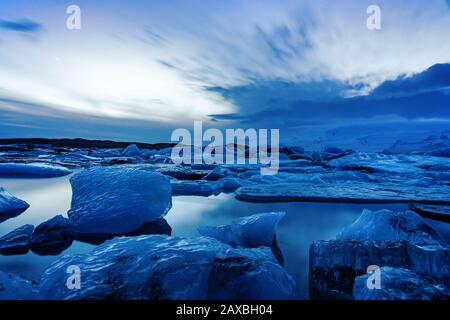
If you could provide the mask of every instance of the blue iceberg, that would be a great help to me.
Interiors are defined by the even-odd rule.
[[[99,246],[87,254],[61,257],[44,272],[40,284],[40,291],[45,299],[106,299],[121,300],[126,299],[149,300],[200,300],[211,299],[215,300],[232,299],[246,300],[251,299],[295,299],[295,282],[275,260],[269,248],[247,249],[236,249],[214,239],[204,237],[192,238],[152,235],[129,238],[125,237],[113,239]],[[71,290],[66,287],[67,267],[77,265],[82,273],[82,284],[79,290]]]
[[[373,211],[365,209],[357,220],[351,225],[345,228],[336,237],[337,240],[344,240],[348,239],[357,240],[375,240],[380,241],[393,240],[397,241],[404,240],[414,244],[426,244],[430,245],[445,244],[445,240],[417,214],[411,211],[395,212],[388,210]]]
[[[68,213],[69,218],[73,225],[73,232],[79,234],[123,234],[134,231],[146,223],[157,220],[166,215],[172,205],[172,192],[169,179],[163,175],[147,170],[130,167],[94,167],[76,174],[70,180],[73,192],[71,207]]]
[[[198,228],[199,233],[204,236],[215,238],[221,242],[228,244],[234,247],[255,248],[263,246],[270,247],[276,235],[276,229],[279,222],[285,215],[285,212],[271,212],[269,213],[262,213],[244,217],[235,220],[234,219],[230,225],[212,226],[202,226]]]
[[[26,202],[13,196],[7,191],[4,188],[0,187],[0,223],[7,220],[20,214],[29,208],[29,204]]]
[[[73,226],[70,220],[60,215],[58,215],[38,225],[34,230],[31,242],[31,250],[35,253],[41,255],[57,255],[66,249],[71,245],[74,238],[74,235],[71,230]]]
[[[29,252],[29,248],[32,237],[33,230],[35,226],[27,224],[16,229],[0,238],[0,255],[14,255],[25,254]]]
[[[381,288],[371,288],[366,284],[370,281],[371,274],[363,275],[356,278],[353,288],[353,295],[356,300],[446,300],[450,300],[450,290],[443,284],[435,281],[431,278],[420,275],[410,270],[402,268],[383,267],[379,269]]]
[[[9,177],[32,178],[48,178],[64,176],[72,173],[72,171],[64,167],[58,165],[54,165],[42,163],[0,163],[0,177]]]

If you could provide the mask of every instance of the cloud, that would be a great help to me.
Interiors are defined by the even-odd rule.
[[[26,33],[35,33],[42,30],[43,26],[40,24],[36,22],[29,20],[15,20],[17,21],[9,20],[4,20],[0,19],[0,29],[3,29],[17,32]]]
[[[364,118],[369,123],[371,118],[383,116],[396,116],[405,119],[429,119],[450,118],[450,68],[450,64],[442,64],[433,66],[423,72],[410,77],[401,76],[397,79],[384,82],[373,92],[365,96],[361,96],[346,98],[339,94],[351,88],[344,84],[324,82],[297,84],[272,81],[260,84],[226,89],[222,88],[217,91],[240,107],[238,114],[234,113],[229,115],[211,115],[217,120],[235,120],[248,126],[254,125],[284,128],[302,125],[338,125],[346,122],[359,121]]]
[[[450,64],[436,64],[423,72],[410,76],[401,76],[394,80],[384,82],[372,92],[371,96],[377,97],[382,96],[390,96],[411,95],[432,90],[441,90],[450,89]]]
[[[31,43],[12,37],[1,42],[0,61],[0,89],[5,98],[30,102],[81,117],[94,117],[103,121],[144,120],[179,126],[193,120],[205,120],[210,115],[221,123],[237,122],[249,125],[264,123],[271,126],[330,126],[349,121],[398,113],[403,118],[447,116],[445,107],[448,97],[444,91],[428,92],[442,84],[440,76],[418,76],[422,71],[435,64],[450,62],[450,43],[444,30],[450,30],[450,11],[443,0],[376,1],[382,11],[382,31],[371,31],[366,28],[366,8],[374,1],[285,0],[281,3],[267,0],[255,1],[136,1],[109,1],[107,6],[83,0],[78,1],[83,13],[83,29],[76,32],[69,32],[64,26],[65,9],[53,1],[43,1],[31,8],[17,1],[1,0],[10,5],[10,14],[33,15],[33,20],[46,21],[45,40]],[[41,30],[42,26],[28,22],[21,24],[12,19],[2,24],[0,28],[31,33]],[[425,83],[430,88],[424,91],[417,89]]]

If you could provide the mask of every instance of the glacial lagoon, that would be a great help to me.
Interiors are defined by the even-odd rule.
[[[308,299],[308,254],[311,243],[316,240],[332,240],[340,231],[358,218],[364,208],[375,210],[387,208],[396,211],[407,209],[407,204],[366,204],[295,202],[281,203],[253,203],[236,200],[233,194],[222,194],[215,196],[206,197],[192,196],[173,196],[173,206],[165,218],[172,228],[172,236],[198,236],[197,227],[204,225],[217,225],[228,224],[236,218],[262,212],[285,211],[286,215],[281,221],[277,230],[278,242],[285,259],[285,267],[288,273],[292,275],[297,285],[298,299]],[[69,181],[71,175],[62,177],[46,179],[0,179],[0,185],[16,196],[30,203],[30,208],[20,215],[0,224],[0,236],[4,235],[18,227],[27,224],[37,225],[59,214],[66,216],[70,206],[72,191]],[[23,276],[28,279],[38,281],[44,270],[60,256],[40,256],[31,252],[25,255],[0,256],[0,270]],[[87,253],[96,246],[76,241],[60,255],[70,254]],[[442,235],[448,241],[450,237],[450,225],[427,219],[426,221]]]

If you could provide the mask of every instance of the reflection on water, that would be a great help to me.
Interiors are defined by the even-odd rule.
[[[231,195],[222,195],[208,198],[187,196],[173,197],[173,206],[166,218],[171,227],[175,236],[198,236],[197,227],[201,225],[213,225],[228,224],[232,219],[256,213],[275,211],[286,211],[287,215],[280,223],[278,230],[278,241],[285,258],[285,268],[294,278],[297,284],[299,298],[303,299],[307,298],[308,252],[310,244],[315,240],[332,240],[342,228],[352,223],[359,215],[364,208],[375,210],[385,208],[396,210],[405,210],[407,206],[403,204],[393,205],[385,205],[319,203],[249,203],[238,201]],[[58,214],[65,215],[70,206],[71,192],[69,180],[70,175],[65,177],[44,180],[16,179],[0,179],[0,186],[4,187],[12,194],[30,203],[30,208],[21,215],[0,224],[0,236],[1,236],[24,224],[32,224],[36,225]],[[0,270],[22,275],[29,279],[39,280],[40,276],[45,268],[58,257],[43,257],[30,253],[26,255],[8,257],[0,256]],[[82,253],[90,251],[93,245],[77,242],[62,253],[69,254]],[[442,233],[450,234],[448,225],[442,223],[430,222]]]

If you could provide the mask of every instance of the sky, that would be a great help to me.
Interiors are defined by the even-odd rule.
[[[170,140],[170,132],[177,128],[192,128],[193,120],[204,120],[205,126],[221,128],[279,128],[282,142],[313,145],[319,144],[390,143],[399,138],[412,140],[450,130],[450,34],[450,2],[445,0],[331,1],[197,0],[140,1],[90,0],[56,1],[0,0],[0,137],[76,137],[155,142]],[[66,29],[67,6],[77,4],[81,10],[81,30]],[[368,5],[377,4],[381,10],[381,30],[369,30],[366,25]]]

